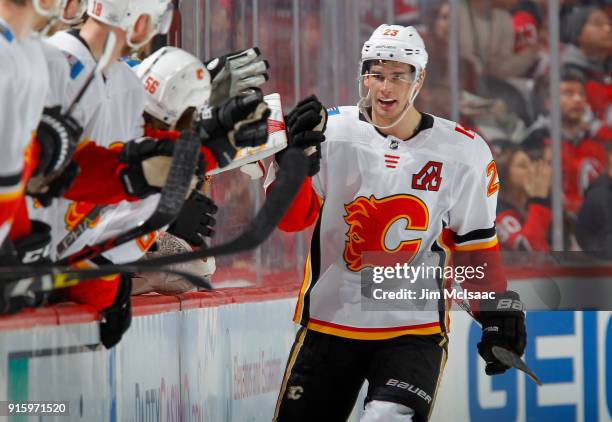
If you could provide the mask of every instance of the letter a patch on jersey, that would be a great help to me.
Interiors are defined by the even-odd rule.
[[[430,161],[417,173],[412,176],[412,188],[417,190],[438,191],[442,180],[441,174],[443,163],[434,161]]]

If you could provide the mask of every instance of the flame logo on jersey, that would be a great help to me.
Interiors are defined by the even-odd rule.
[[[429,215],[427,207],[423,201],[414,195],[395,195],[379,199],[372,196],[368,198],[361,196],[345,206],[346,214],[343,219],[349,226],[343,257],[349,270],[358,271],[366,267],[394,265],[398,262],[410,262],[419,250],[421,243],[420,237],[415,239],[412,230],[423,231],[427,230],[429,221]],[[386,252],[384,253],[365,254],[367,252]]]
[[[85,202],[71,202],[66,212],[65,217],[66,230],[71,231],[97,206],[91,203]],[[96,226],[100,220],[100,216],[98,212],[98,215],[87,223],[88,228],[92,228]]]

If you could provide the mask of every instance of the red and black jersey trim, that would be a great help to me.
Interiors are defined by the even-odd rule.
[[[467,233],[462,235],[455,234],[455,244],[459,245],[466,242],[477,240],[483,240],[493,238],[496,234],[496,229],[495,224],[490,228],[486,229],[478,229]]]
[[[439,276],[436,280],[437,286],[440,293],[440,299],[438,299],[438,306],[439,322],[442,332],[447,332],[448,328],[446,325],[446,303],[444,297],[444,279]],[[446,251],[439,245],[437,240],[435,240],[430,248],[432,252],[437,253],[439,256],[438,266],[442,267],[442,273],[444,273],[444,268],[448,257]]]
[[[0,187],[9,187],[19,185],[21,182],[22,176],[22,172],[18,172],[18,173],[10,175],[4,176],[0,176]]]
[[[311,242],[310,258],[311,262],[311,282],[303,297],[302,314],[300,321],[300,325],[307,326],[310,317],[309,313],[310,295],[312,290],[318,281],[320,276],[321,266],[321,253],[320,234],[324,203],[320,210],[316,225],[313,234]]]

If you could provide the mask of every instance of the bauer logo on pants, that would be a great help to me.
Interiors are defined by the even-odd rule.
[[[386,384],[387,386],[391,386],[403,389],[415,394],[420,397],[424,399],[429,405],[432,401],[432,397],[423,390],[422,389],[411,384],[406,382],[399,381],[395,379],[389,379]]]

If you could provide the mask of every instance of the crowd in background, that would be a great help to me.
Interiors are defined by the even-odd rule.
[[[612,1],[562,1],[560,12],[561,43],[560,63],[552,63],[550,59],[548,32],[548,2],[544,0],[463,0],[458,4],[460,90],[459,107],[461,124],[480,133],[490,144],[495,155],[501,184],[497,223],[498,233],[503,248],[511,250],[551,251],[551,119],[550,66],[559,66],[560,72],[561,149],[563,205],[564,250],[583,250],[609,257],[612,243]],[[417,103],[425,111],[450,117],[450,83],[448,62],[449,18],[450,8],[448,2],[440,2],[430,8],[422,26],[430,56],[427,85]]]
[[[497,227],[502,247],[509,250],[548,251],[552,248],[551,234],[552,216],[550,201],[552,181],[550,71],[552,66],[558,66],[561,74],[559,98],[561,113],[564,251],[584,250],[610,257],[612,253],[612,110],[612,2],[608,0],[564,0],[559,4],[561,36],[560,63],[551,63],[548,33],[548,0],[457,0],[458,8],[460,94],[459,99],[460,124],[482,135],[490,144],[497,161],[502,188],[499,200]],[[201,56],[213,55],[219,49],[239,49],[252,42],[259,45],[271,64],[271,79],[267,85],[268,92],[281,92],[285,107],[290,108],[298,95],[314,93],[330,106],[356,103],[356,61],[365,36],[382,23],[414,24],[424,37],[429,54],[425,86],[417,98],[418,110],[451,119],[451,81],[449,70],[450,3],[442,0],[327,1],[321,0],[298,1],[299,11],[296,18],[292,0],[262,0],[254,11],[249,2],[225,0],[209,4],[210,21],[228,30],[229,37],[210,37],[208,46],[203,35],[197,44],[192,32],[183,29],[183,40],[198,45]],[[290,270],[298,267],[309,237],[277,233],[258,251],[223,260],[229,265],[236,263],[254,269],[257,261],[261,268]],[[259,185],[240,179],[243,215],[227,222],[228,233],[249,220],[262,196]],[[237,176],[228,176],[232,181],[217,180],[213,185],[213,194],[226,196],[236,189]],[[192,5],[206,11],[206,0]],[[294,39],[293,27],[297,24],[299,39]],[[298,63],[293,58],[294,48],[298,50]],[[221,232],[217,241],[227,237]]]

